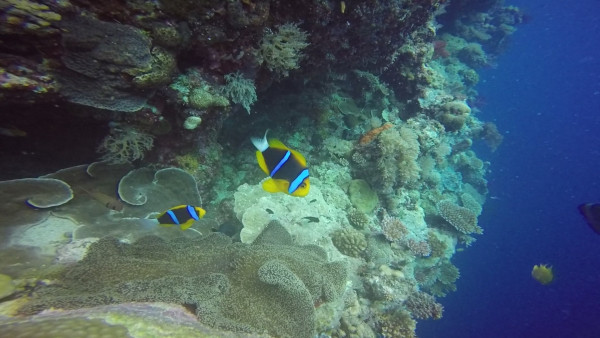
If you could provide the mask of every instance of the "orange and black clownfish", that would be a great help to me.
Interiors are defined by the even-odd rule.
[[[256,154],[257,160],[260,168],[270,177],[263,182],[262,186],[265,191],[273,193],[278,192],[283,192],[290,195],[298,197],[303,197],[307,195],[310,187],[309,176],[309,171],[307,167],[305,158],[298,152],[287,147],[280,141],[275,139],[267,140],[267,132],[265,132],[264,138],[251,138],[252,142],[257,149]]]
[[[170,226],[179,225],[181,230],[185,230],[189,228],[195,221],[197,221],[205,215],[206,211],[202,208],[189,205],[179,205],[168,210],[164,212],[157,216],[157,220],[161,226],[170,227]]]

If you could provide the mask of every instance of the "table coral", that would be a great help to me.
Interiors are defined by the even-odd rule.
[[[73,192],[68,184],[61,180],[50,178],[27,178],[0,182],[0,224],[8,226],[19,225],[31,225],[36,224],[46,219],[49,214],[49,208],[55,207],[66,203],[74,197]]]

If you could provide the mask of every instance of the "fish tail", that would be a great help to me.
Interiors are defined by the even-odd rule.
[[[269,144],[267,140],[267,134],[269,130],[267,129],[262,139],[257,137],[251,137],[251,141],[256,148],[261,152],[265,151],[269,146]]]

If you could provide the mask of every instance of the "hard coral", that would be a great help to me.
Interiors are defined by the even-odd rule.
[[[225,87],[222,89],[225,96],[229,97],[234,103],[242,105],[246,111],[250,114],[250,107],[257,99],[256,93],[256,89],[255,85],[253,81],[244,77],[239,73],[234,73],[225,75],[225,79],[227,83]]]
[[[477,225],[477,215],[472,211],[464,207],[462,207],[448,200],[443,200],[437,203],[437,208],[440,215],[445,220],[452,225],[455,229],[464,234],[470,234],[475,233],[480,234],[483,232],[482,228]]]
[[[152,148],[153,144],[153,137],[150,135],[137,130],[133,128],[122,128],[118,129],[114,129],[112,133],[106,136],[98,147],[97,151],[104,154],[101,158],[112,163],[125,163],[136,160],[143,159],[146,152]]]
[[[388,241],[392,242],[397,241],[403,238],[408,234],[408,230],[399,218],[390,215],[385,213],[380,223],[382,232]]]
[[[442,318],[443,309],[442,305],[436,302],[434,297],[426,293],[418,292],[414,293],[406,300],[405,305],[411,313],[413,317],[420,319],[427,319],[429,318],[438,319]]]
[[[364,252],[367,247],[367,242],[365,236],[359,231],[352,228],[346,228],[337,231],[332,234],[332,241],[335,246],[342,254],[353,257],[359,257]]]
[[[257,56],[270,70],[283,76],[288,76],[290,70],[299,68],[299,63],[304,55],[302,52],[309,44],[307,40],[309,34],[302,30],[295,23],[287,23],[278,27],[278,31],[275,33],[270,31],[266,31],[261,41]]]

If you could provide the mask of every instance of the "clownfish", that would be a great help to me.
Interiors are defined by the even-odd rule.
[[[202,208],[189,205],[180,205],[172,208],[158,215],[157,218],[159,225],[166,227],[170,227],[174,225],[180,225],[181,230],[185,230],[189,228],[194,222],[204,217],[206,211]]]
[[[267,140],[267,130],[263,138],[251,138],[252,143],[257,148],[256,155],[259,167],[270,177],[261,184],[264,190],[272,193],[281,192],[298,197],[303,197],[307,195],[310,187],[309,178],[309,171],[307,167],[305,158],[298,152],[287,147],[281,141],[274,139]]]

